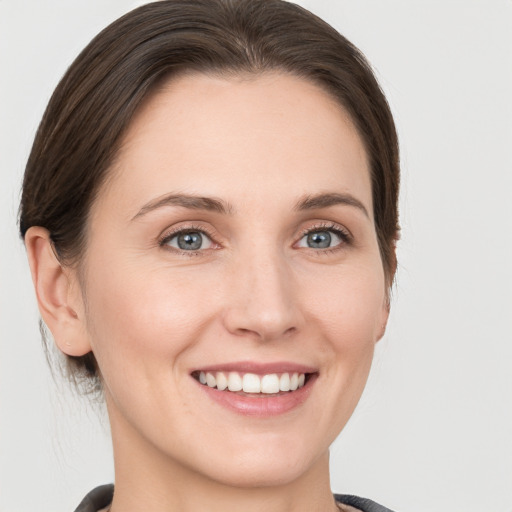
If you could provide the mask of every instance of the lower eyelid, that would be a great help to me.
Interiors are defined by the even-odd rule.
[[[172,250],[188,255],[199,254],[197,253],[220,247],[211,233],[203,227],[195,226],[186,226],[188,227],[179,228],[174,231],[167,232],[162,236],[158,238],[158,245],[164,248],[168,247]],[[312,249],[316,252],[326,252],[335,250],[341,246],[352,244],[352,236],[349,232],[342,229],[338,226],[327,225],[313,227],[303,231],[297,243],[304,239],[305,236],[315,232],[330,232],[336,236],[341,240],[335,245],[321,249],[317,249],[305,246],[301,247]],[[169,245],[170,241],[181,234],[198,232],[210,242],[208,247],[195,250],[187,250]]]
[[[179,232],[175,234],[168,238],[166,245],[169,245],[174,248],[181,251],[190,252],[197,252],[206,250],[211,248],[214,243],[209,236],[202,232],[196,231],[187,231],[183,232]],[[209,245],[206,247],[201,246],[199,249],[184,249],[178,246],[170,245],[171,241],[178,238],[181,234],[186,234],[188,233],[199,233],[202,239],[201,241],[201,245]]]
[[[169,242],[174,238],[182,234],[191,233],[200,233],[204,237],[209,240],[212,246],[218,245],[215,241],[213,236],[208,231],[203,228],[195,227],[185,227],[180,229],[176,229],[175,231],[167,232],[162,236],[159,237],[158,241],[158,245],[162,247],[171,247],[176,250],[182,252],[182,249],[174,247],[169,245]],[[187,251],[183,250],[184,252],[193,253],[193,250]],[[202,251],[207,249],[198,249],[197,252]]]
[[[343,229],[337,225],[321,225],[317,226],[314,226],[303,231],[299,239],[299,241],[310,234],[317,232],[329,232],[337,236],[341,240],[338,245],[346,244],[350,244],[352,241],[352,235],[348,231]]]

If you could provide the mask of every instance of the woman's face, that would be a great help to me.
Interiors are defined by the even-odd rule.
[[[89,223],[89,242],[82,279],[87,338],[100,366],[112,426],[116,457],[136,457],[139,464],[148,456],[231,485],[270,485],[289,482],[310,470],[327,455],[328,448],[351,415],[366,382],[376,341],[381,337],[387,318],[385,279],[373,221],[370,173],[364,146],[346,112],[317,86],[285,74],[223,79],[198,74],[182,76],[167,84],[145,103],[128,130],[112,173],[93,206]]]

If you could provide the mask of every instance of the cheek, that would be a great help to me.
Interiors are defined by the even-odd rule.
[[[315,416],[320,431],[330,433],[326,438],[328,443],[332,442],[351,416],[363,392],[372,363],[375,345],[386,317],[384,280],[379,261],[375,260],[366,264],[343,266],[321,271],[323,278],[312,276],[308,286],[302,287],[303,297],[301,302],[308,305],[306,323],[310,328],[311,337],[318,339],[315,352],[321,355],[321,359],[329,362],[322,368],[321,378],[325,385],[323,395],[316,405]],[[319,282],[325,283],[320,288]]]
[[[328,366],[326,376],[336,382],[335,388],[341,393],[354,398],[347,401],[348,411],[356,404],[363,389],[372,363],[375,345],[381,335],[383,326],[387,319],[383,270],[377,263],[369,265],[353,266],[349,269],[338,268],[332,273],[323,293],[316,292],[310,294],[306,301],[311,304],[309,324],[318,326],[321,330],[321,337],[317,350],[333,363]]]
[[[92,346],[100,366],[120,364],[120,361],[136,360],[142,365],[162,361],[162,357],[176,357],[186,348],[199,338],[198,334],[207,322],[208,298],[201,291],[201,280],[190,281],[190,276],[175,271],[171,272],[154,271],[133,267],[127,268],[112,265],[108,270],[96,273],[95,279],[90,279],[87,291],[89,308],[87,317]]]
[[[310,311],[329,333],[329,339],[340,349],[344,349],[348,351],[363,349],[362,345],[375,344],[387,317],[385,302],[384,273],[378,262],[361,262],[361,264],[348,267],[335,267],[317,279],[312,275],[309,286],[302,287],[307,295],[302,301],[311,305]],[[317,285],[324,282],[323,286]]]

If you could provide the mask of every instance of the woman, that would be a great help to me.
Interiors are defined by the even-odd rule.
[[[278,0],[172,0],[151,3],[127,14],[100,33],[77,58],[56,89],[39,128],[26,169],[20,212],[20,230],[26,246],[42,319],[69,363],[70,375],[102,389],[110,418],[116,471],[115,494],[111,485],[92,492],[77,510],[265,510],[269,511],[388,510],[362,498],[332,495],[329,484],[328,448],[350,417],[365,386],[376,342],[383,336],[389,311],[389,290],[394,274],[399,169],[396,134],[388,105],[363,56],[332,28],[300,7]]]

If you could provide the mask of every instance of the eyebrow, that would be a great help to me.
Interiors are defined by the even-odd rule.
[[[228,203],[219,198],[206,197],[184,194],[169,194],[151,201],[147,203],[132,217],[132,221],[154,210],[167,206],[176,206],[194,210],[204,210],[224,214],[231,214],[233,210],[232,206]]]
[[[325,208],[337,205],[346,205],[354,207],[360,210],[369,218],[369,214],[366,208],[362,202],[350,194],[342,193],[322,193],[314,195],[306,195],[303,199],[299,200],[295,206],[295,210],[300,211]]]
[[[185,194],[176,194],[172,193],[146,203],[132,218],[132,221],[143,216],[152,211],[167,206],[176,206],[194,210],[201,210],[210,211],[222,214],[232,214],[234,210],[233,206],[220,198],[207,197]],[[363,203],[353,196],[345,193],[322,193],[314,195],[308,195],[298,201],[293,209],[297,211],[302,211],[325,208],[337,205],[345,205],[352,206],[360,210],[369,218],[369,214]]]

